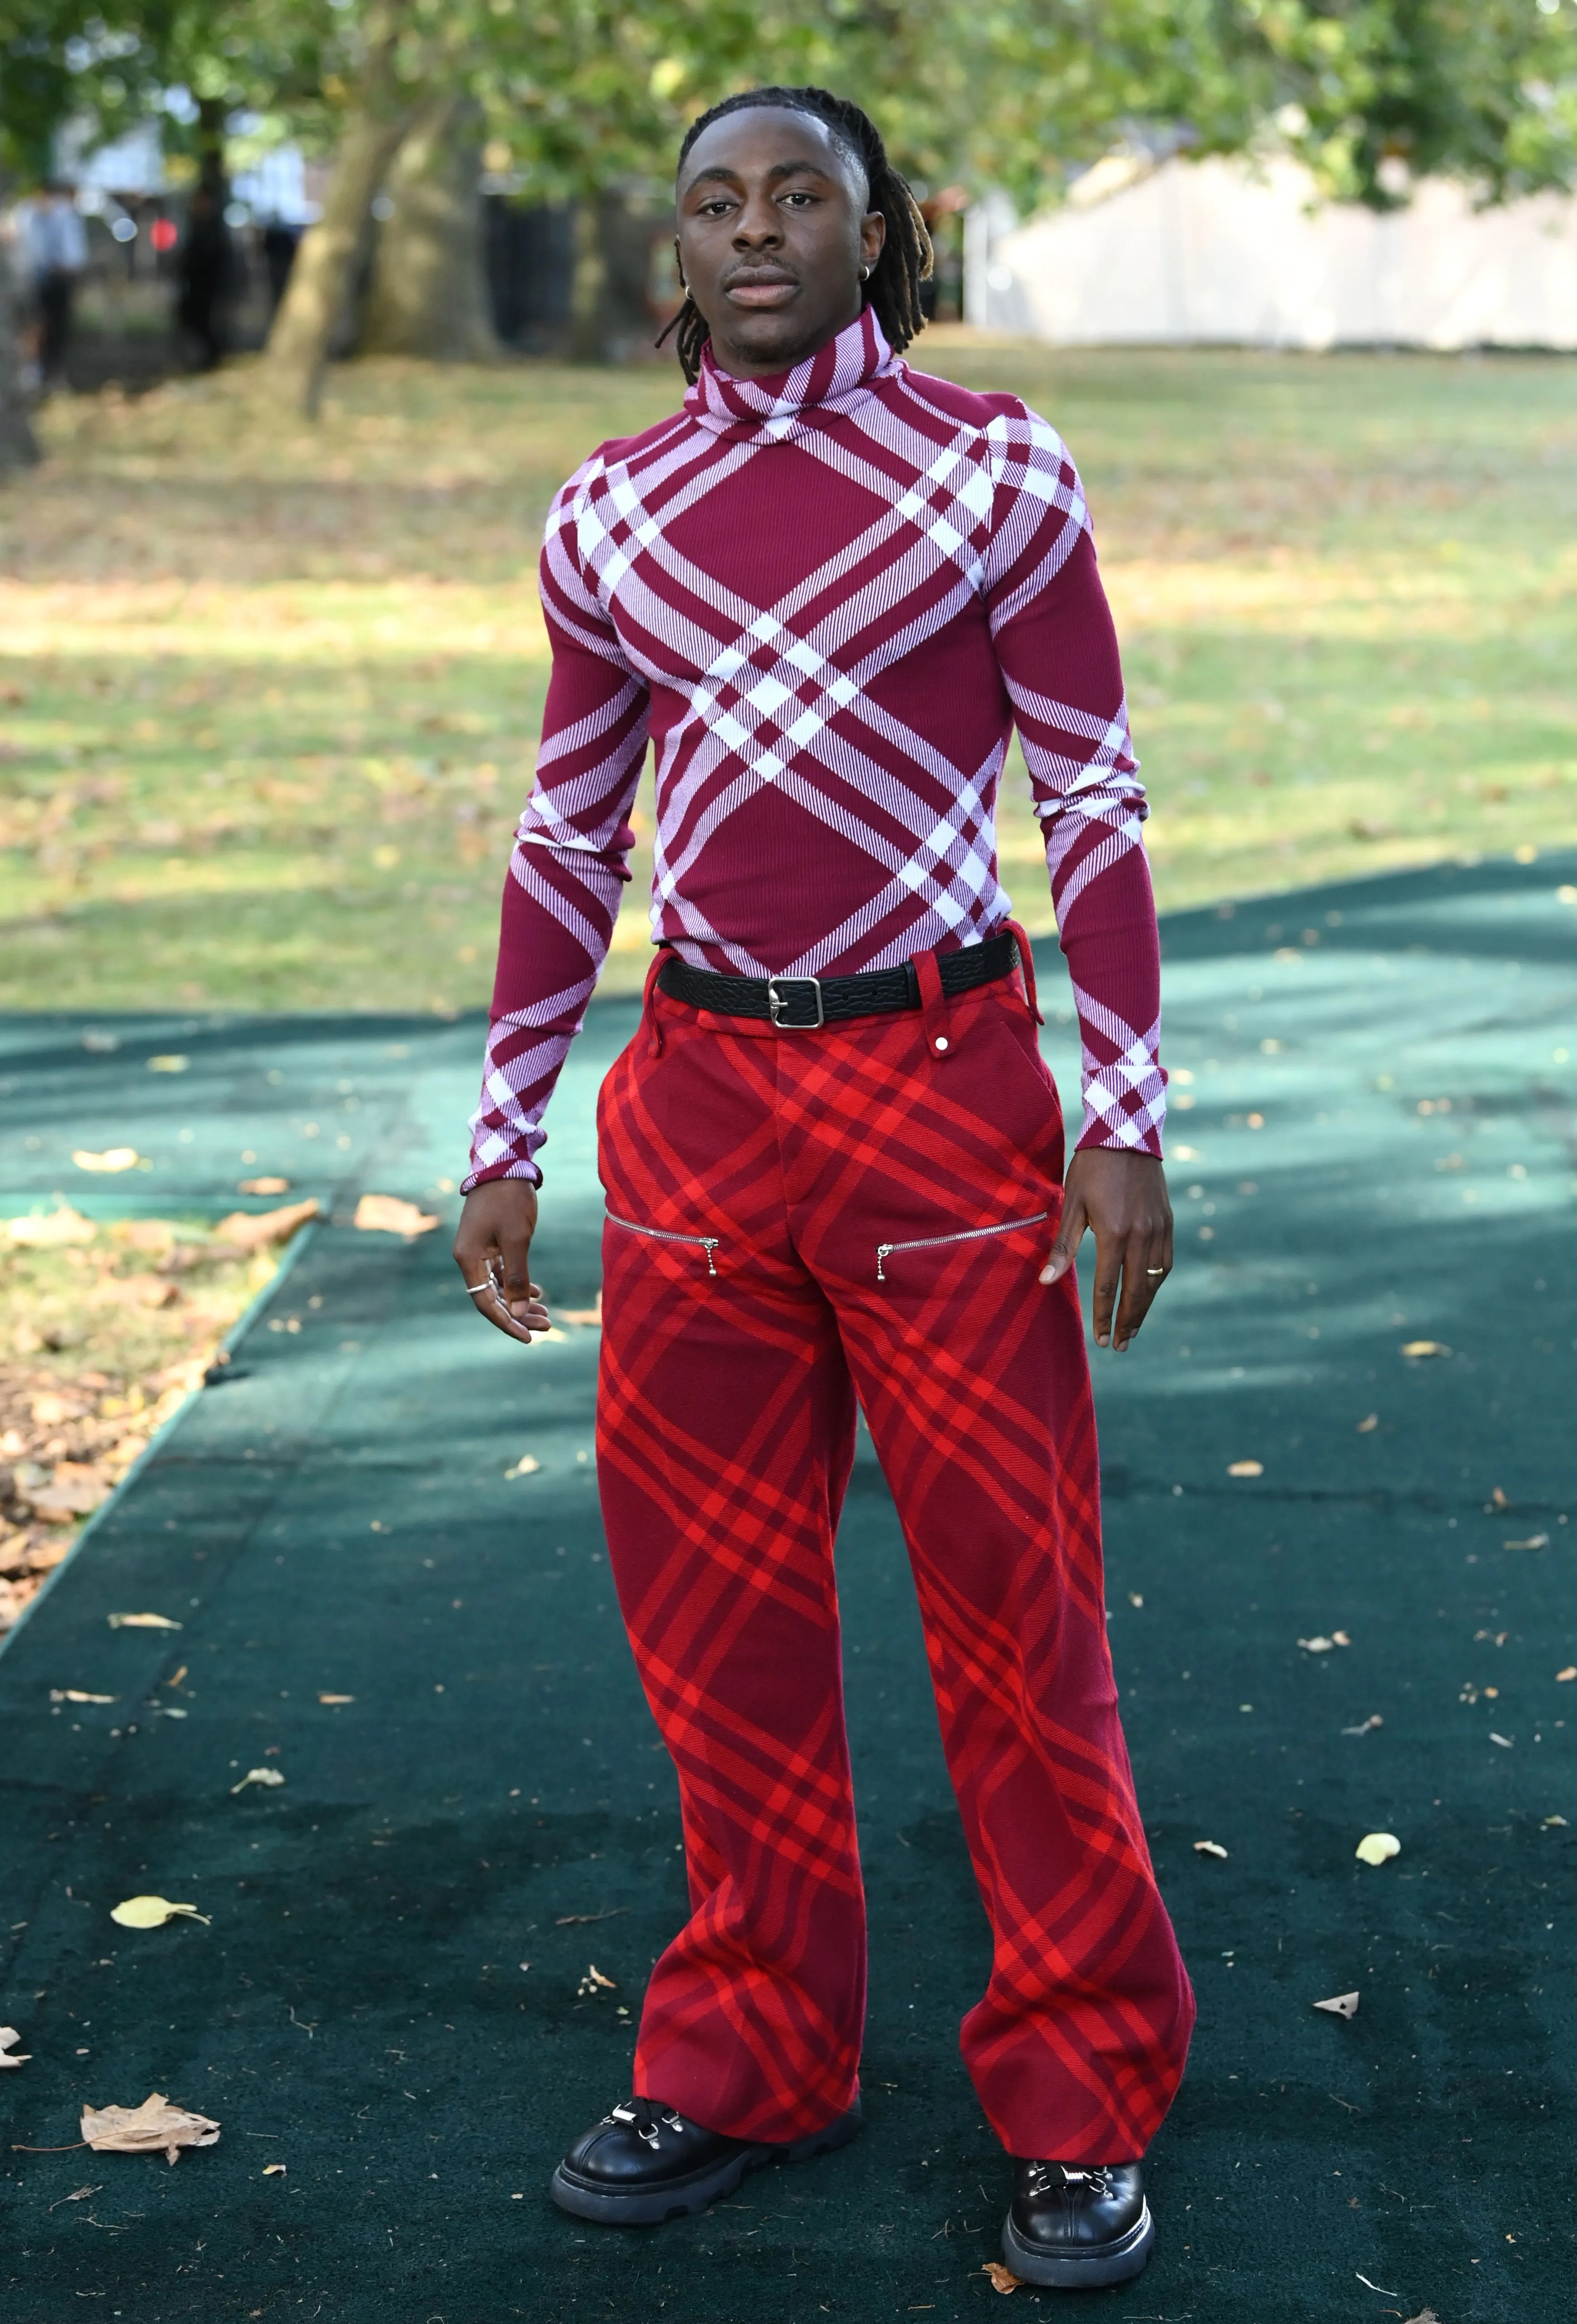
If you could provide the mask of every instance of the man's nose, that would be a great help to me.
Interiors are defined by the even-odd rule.
[[[733,238],[736,247],[760,249],[779,243],[782,238],[781,221],[776,205],[766,196],[748,199],[738,216]]]

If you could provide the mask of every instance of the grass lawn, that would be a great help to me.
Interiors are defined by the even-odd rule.
[[[342,369],[316,429],[272,410],[248,368],[161,389],[136,404],[93,397],[45,412],[46,466],[0,490],[0,1007],[461,1007],[484,1001],[509,831],[529,784],[547,663],[533,570],[550,492],[595,441],[641,427],[675,404],[678,374],[657,366],[614,373],[537,364],[450,372],[383,362]],[[1577,364],[1561,359],[1255,355],[1229,352],[1056,352],[952,329],[924,342],[926,362],[964,382],[1019,391],[1062,428],[1083,467],[1126,652],[1136,737],[1154,805],[1149,838],[1161,903],[1175,906],[1437,858],[1577,842]],[[1001,838],[1009,886],[1032,930],[1052,923],[1021,769],[1010,770]],[[639,875],[618,933],[609,982],[637,981],[648,941]]]

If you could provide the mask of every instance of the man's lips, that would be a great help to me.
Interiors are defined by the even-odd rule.
[[[770,309],[782,306],[797,292],[799,286],[795,278],[784,272],[772,271],[737,274],[724,283],[725,295],[734,303],[753,309]]]

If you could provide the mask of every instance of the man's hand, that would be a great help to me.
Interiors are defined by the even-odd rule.
[[[452,1251],[476,1310],[505,1335],[530,1344],[533,1333],[547,1332],[550,1320],[539,1286],[530,1277],[529,1254],[538,1216],[537,1187],[526,1180],[507,1178],[484,1183],[467,1195]]]
[[[1126,1149],[1090,1148],[1076,1151],[1066,1172],[1065,1201],[1058,1233],[1039,1281],[1053,1284],[1071,1268],[1086,1227],[1093,1229],[1097,1250],[1093,1323],[1097,1344],[1123,1351],[1138,1332],[1173,1261],[1173,1217],[1161,1163],[1155,1157]],[[1112,1324],[1120,1276],[1121,1298]]]

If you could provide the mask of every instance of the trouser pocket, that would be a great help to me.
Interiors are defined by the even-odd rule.
[[[718,1271],[715,1262],[715,1255],[720,1244],[719,1237],[660,1229],[625,1219],[609,1211],[606,1214],[608,1223],[636,1235],[671,1244],[692,1246],[705,1253],[708,1275],[715,1277]]]
[[[887,1282],[886,1262],[904,1254],[1000,1236],[1044,1222],[1051,1213],[1044,1209],[1028,1216],[941,1234],[886,1242],[876,1246],[876,1280]]]

